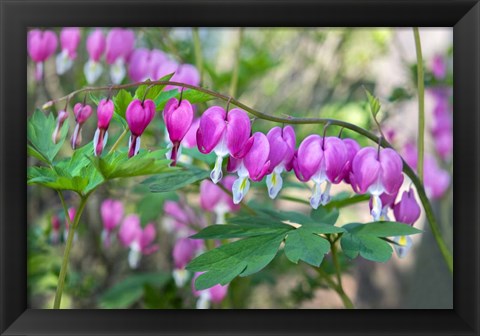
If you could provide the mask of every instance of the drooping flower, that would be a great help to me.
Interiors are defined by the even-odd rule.
[[[128,260],[129,266],[134,269],[138,267],[142,255],[148,255],[158,250],[158,245],[152,244],[156,235],[156,231],[154,226],[151,222],[142,230],[140,223],[140,219],[137,215],[133,214],[125,218],[120,228],[118,235],[120,242],[126,247],[130,249]]]
[[[378,149],[371,147],[365,147],[360,150],[355,157],[352,164],[352,170],[350,176],[350,181],[353,188],[357,193],[363,194],[368,193],[372,195],[372,208],[371,213],[375,221],[380,220],[382,213],[383,205],[379,195],[384,193],[391,195],[396,194],[401,186],[404,178],[402,172],[403,164],[400,156],[392,148]]]
[[[150,50],[145,48],[138,48],[132,52],[129,61],[128,69],[128,73],[131,79],[136,82],[144,81],[148,79],[153,80],[158,80],[157,76],[159,67],[167,60],[167,56],[161,51],[157,49]]]
[[[201,275],[201,273],[196,273],[192,281],[192,291],[195,297],[199,297],[196,304],[196,309],[209,309],[211,304],[211,303],[218,304],[222,302],[226,296],[228,292],[228,284],[224,286],[218,284],[210,288],[203,290],[196,290],[194,284],[197,277]]]
[[[81,144],[82,137],[81,136],[81,132],[83,124],[88,120],[92,113],[92,107],[86,104],[78,103],[74,105],[74,112],[76,124],[71,140],[71,145],[74,150]]]
[[[165,76],[176,72],[178,68],[178,63],[173,60],[169,59],[166,59],[161,63],[159,67],[157,67],[155,72],[154,73],[154,78],[158,80],[159,79]],[[168,85],[164,88],[165,92],[173,89],[177,89],[179,87]],[[173,78],[169,80],[173,82]]]
[[[56,34],[52,31],[48,30],[42,31],[38,29],[33,29],[28,32],[27,41],[27,49],[30,56],[35,63],[36,63],[35,78],[38,82],[42,79],[43,73],[43,63],[55,52],[58,43]]]
[[[445,59],[442,55],[435,55],[432,60],[431,66],[431,70],[435,78],[440,80],[445,78],[447,71],[447,65]]]
[[[177,156],[181,142],[190,128],[192,123],[194,114],[192,106],[188,100],[184,99],[180,102],[177,98],[171,98],[166,104],[163,112],[163,116],[166,127],[171,144],[169,145],[172,147],[169,159],[173,160],[172,165],[176,165]]]
[[[200,83],[200,75],[198,71],[194,65],[188,64],[181,64],[176,67],[175,73],[171,79],[171,81],[198,86]],[[176,87],[169,86],[165,88],[168,90]]]
[[[260,181],[266,174],[270,166],[269,156],[270,148],[267,137],[262,132],[257,132],[253,134],[250,148],[241,159],[237,159],[231,156],[229,159],[227,169],[230,172],[237,172],[238,177],[233,184],[232,188],[233,200],[234,204],[239,204],[249,190],[250,184],[249,178],[253,181]]]
[[[194,225],[205,226],[205,221],[203,217],[197,216],[195,212],[192,208],[187,205],[182,203],[168,200],[170,201],[165,201],[163,208],[165,216],[163,218],[162,224],[165,231],[169,233],[173,233],[176,239],[181,238],[187,237],[192,234],[192,230],[189,226]]]
[[[392,194],[382,193],[379,198],[382,204],[381,212],[379,218],[379,220],[384,221],[390,221],[389,214],[388,216],[388,211],[389,209],[393,209],[394,203],[397,197],[398,193],[399,192]],[[379,206],[375,203],[377,199],[371,198],[369,202],[370,211],[372,211],[374,207],[375,207]]]
[[[111,79],[114,84],[120,84],[126,75],[126,70],[125,65],[134,48],[135,40],[135,35],[133,31],[129,29],[117,28],[112,28],[107,35],[106,44],[106,60],[109,65],[111,65],[110,74]]]
[[[55,245],[59,243],[60,241],[60,233],[61,225],[60,220],[58,216],[54,214],[51,218],[51,230],[49,239],[50,239],[51,244]]]
[[[131,157],[135,155],[139,152],[141,142],[140,137],[153,119],[155,115],[155,105],[153,101],[149,99],[142,101],[138,99],[134,99],[128,106],[126,112],[126,118],[131,134],[129,141],[129,151],[128,156]]]
[[[121,201],[111,199],[107,199],[102,202],[100,210],[103,224],[102,239],[104,246],[108,248],[110,246],[112,234],[114,230],[120,223],[123,217],[124,211],[123,205]]]
[[[270,130],[267,135],[270,149],[269,156],[270,166],[267,172],[266,180],[269,196],[272,199],[276,198],[283,184],[283,180],[281,175],[284,170],[289,171],[292,169],[292,163],[295,151],[296,142],[294,129],[290,125],[283,128],[279,127],[275,127]]]
[[[203,242],[200,240],[196,240],[188,238],[179,238],[175,243],[172,253],[175,268],[173,272],[173,276],[177,287],[183,287],[188,279],[189,273],[185,268],[188,263],[203,249]]]
[[[73,63],[77,56],[77,49],[80,42],[81,37],[81,33],[79,27],[66,27],[61,30],[60,37],[61,51],[56,58],[56,66],[57,74],[62,75],[72,67]]]
[[[336,137],[322,137],[318,135],[310,135],[301,142],[293,162],[294,171],[298,179],[303,182],[311,180],[315,183],[310,201],[312,208],[317,209],[320,204],[325,205],[330,201],[330,192],[331,184],[339,184],[343,178],[342,173],[348,160],[348,152],[345,143],[340,139]],[[326,182],[325,188],[322,192],[321,187],[324,182]]]
[[[403,193],[400,201],[393,206],[393,209],[396,221],[404,223],[413,226],[420,216],[421,212],[421,208],[415,198],[414,191],[412,188]],[[405,257],[408,253],[412,245],[412,238],[409,236],[397,236],[392,239],[399,245],[394,245],[394,248],[398,256],[401,258]]]
[[[97,114],[98,120],[97,125],[97,129],[94,136],[93,146],[94,148],[94,153],[96,156],[100,156],[107,142],[108,138],[108,128],[114,112],[114,102],[110,99],[102,99],[99,103],[97,109]]]
[[[439,91],[441,92],[434,92],[435,106],[433,111],[434,117],[433,121],[433,126],[431,130],[433,136],[435,147],[438,153],[443,160],[447,160],[451,158],[453,150],[453,120],[448,98],[448,93]]]
[[[216,224],[225,224],[225,215],[230,212],[239,212],[240,206],[233,203],[232,197],[219,187],[219,186],[208,180],[204,180],[200,185],[200,204],[203,210],[215,212],[216,218]],[[220,182],[226,189],[231,190],[235,180],[234,176],[228,175]]]
[[[58,113],[57,119],[56,122],[56,126],[53,133],[52,134],[52,140],[54,144],[58,143],[59,139],[60,141],[61,132],[60,132],[63,125],[66,120],[67,120],[68,116],[68,112],[67,112],[64,110],[60,110]]]
[[[350,184],[350,176],[352,165],[353,159],[360,149],[360,146],[354,139],[346,138],[343,141],[346,147],[347,151],[347,162],[346,162],[342,172],[342,180],[346,183]]]
[[[424,161],[424,185],[427,196],[432,199],[441,199],[450,186],[451,180],[450,174],[439,166],[435,157],[427,152]],[[403,153],[406,162],[412,169],[416,171],[417,165],[417,148],[410,142],[404,146]]]
[[[106,44],[106,40],[104,35],[101,29],[95,29],[87,38],[86,48],[89,55],[89,59],[84,67],[84,73],[88,84],[92,84],[96,82],[102,73],[103,72],[103,68],[99,61],[105,50]]]
[[[200,119],[200,124],[197,133],[197,145],[200,152],[206,154],[214,151],[217,156],[215,166],[210,175],[213,182],[217,183],[223,178],[222,167],[223,158],[229,154],[236,159],[242,158],[249,150],[252,144],[249,140],[251,129],[250,121],[247,114],[242,110],[235,108],[231,110],[227,113],[222,107],[216,106],[212,106],[203,113]]]

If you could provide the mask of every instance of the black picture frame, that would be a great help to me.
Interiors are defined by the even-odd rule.
[[[344,335],[406,334],[417,335],[479,335],[479,275],[480,255],[479,214],[480,64],[480,2],[471,0],[447,1],[358,0],[302,1],[218,1],[214,0],[140,1],[46,1],[0,0],[1,39],[0,44],[0,92],[1,96],[0,123],[1,168],[0,173],[0,332],[4,335],[168,335],[172,334],[225,335],[249,334],[280,335],[286,334],[297,335],[331,334]],[[454,307],[450,310],[271,310],[162,311],[134,310],[27,310],[26,273],[26,87],[26,30],[31,26],[283,26],[301,26],[305,27],[334,26],[453,27],[454,33],[454,282]]]

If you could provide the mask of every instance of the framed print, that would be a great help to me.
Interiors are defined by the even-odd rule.
[[[477,335],[479,294],[478,145],[480,74],[480,5],[475,1],[284,1],[232,2],[210,1],[114,1],[29,2],[5,0],[1,2],[1,116],[0,329],[1,335],[276,334],[412,334]]]

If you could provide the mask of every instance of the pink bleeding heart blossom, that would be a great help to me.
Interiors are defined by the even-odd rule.
[[[55,245],[59,243],[61,235],[60,234],[61,225],[60,220],[58,216],[54,214],[51,218],[51,226],[50,239],[50,243]]]
[[[292,126],[287,126],[283,128],[279,127],[274,127],[268,132],[267,137],[270,149],[269,156],[270,165],[267,174],[266,180],[269,196],[272,199],[276,198],[283,185],[283,180],[281,175],[284,170],[289,171],[293,168],[292,163],[295,151],[296,141],[294,130]]]
[[[216,218],[216,224],[225,224],[225,214],[231,212],[236,212],[240,210],[240,206],[234,204],[232,197],[228,194],[216,184],[208,180],[203,180],[200,186],[200,204],[203,210],[215,212]],[[228,175],[220,182],[226,189],[231,190],[235,180],[234,176]]]
[[[203,227],[207,225],[204,217],[198,216],[192,208],[182,202],[166,201],[164,204],[163,208],[165,216],[162,223],[165,230],[170,233],[174,233],[176,238],[183,238],[188,236],[194,233],[190,227],[192,225]]]
[[[348,160],[348,151],[344,141],[336,137],[322,137],[318,135],[310,135],[301,142],[293,162],[294,171],[299,181],[306,182],[311,180],[315,183],[310,201],[312,208],[317,209],[320,204],[325,205],[330,201],[330,194],[331,184],[339,184],[343,178],[342,172],[344,172],[345,166]],[[321,191],[321,184],[326,183],[325,189]]]
[[[81,135],[82,128],[84,124],[92,114],[92,107],[86,104],[78,103],[75,104],[73,109],[75,117],[76,125],[71,140],[71,145],[73,149],[75,149],[80,146],[82,138]]]
[[[249,178],[253,181],[260,181],[267,173],[270,166],[269,156],[270,148],[269,142],[266,136],[262,133],[256,131],[251,138],[251,145],[247,153],[240,160],[230,156],[227,167],[228,172],[236,172],[238,177],[233,184],[232,188],[233,200],[234,204],[239,204],[248,192],[250,185]]]
[[[123,217],[124,212],[124,208],[122,202],[117,200],[107,199],[102,202],[100,210],[103,224],[102,240],[105,247],[109,248],[111,241],[112,233],[114,230],[120,223]]]
[[[196,136],[199,126],[200,122],[200,118],[195,118],[197,119],[194,119],[190,127],[183,140],[182,145],[186,148],[193,148],[197,147],[197,143]]]
[[[61,51],[62,52],[58,54],[56,60],[56,69],[58,74],[62,75],[72,67],[73,63],[77,56],[77,49],[80,42],[81,37],[81,33],[80,28],[76,27],[66,27],[61,30],[60,37]]]
[[[128,258],[129,265],[132,269],[137,268],[142,255],[148,255],[153,253],[158,250],[158,245],[152,244],[156,235],[156,231],[154,226],[151,222],[142,230],[140,223],[140,218],[136,215],[132,214],[125,218],[120,228],[118,235],[120,241],[124,246],[129,248],[130,250]]]
[[[148,79],[153,80],[158,80],[157,74],[158,74],[160,66],[167,60],[167,56],[161,51],[157,49],[150,50],[145,48],[138,48],[132,52],[129,61],[128,69],[128,73],[131,79],[136,82],[144,81]]]
[[[440,80],[445,78],[446,77],[447,69],[447,65],[445,59],[442,55],[435,55],[432,60],[431,66],[431,70],[435,78]]]
[[[179,64],[173,60],[169,59],[165,59],[156,70],[154,74],[154,78],[159,79],[168,75],[173,74],[177,71]],[[177,86],[167,85],[163,90],[168,91],[174,89],[178,89],[178,87]],[[173,82],[173,77],[169,80]]]
[[[58,43],[57,37],[54,32],[49,30],[43,31],[37,29],[33,29],[28,32],[27,41],[27,49],[28,53],[34,62],[36,63],[35,78],[38,82],[42,79],[43,73],[43,64],[49,57],[53,55],[57,47]]]
[[[214,286],[204,290],[197,290],[195,287],[195,280],[203,273],[196,273],[192,281],[192,291],[194,296],[198,298],[196,305],[196,309],[206,309],[210,308],[211,303],[218,304],[224,300],[227,295],[228,291],[228,285],[223,286],[218,284]]]
[[[107,142],[108,138],[108,128],[114,112],[114,102],[110,99],[102,99],[99,103],[97,109],[97,116],[98,120],[97,125],[97,129],[95,133],[93,142],[94,152],[95,156],[100,156]]]
[[[227,113],[222,107],[216,106],[212,106],[203,113],[200,119],[200,124],[197,133],[197,145],[200,152],[206,154],[214,151],[217,156],[215,166],[211,173],[210,177],[214,183],[217,183],[223,178],[222,167],[223,158],[230,154],[233,158],[238,159],[242,158],[249,150],[252,145],[252,141],[250,137],[251,129],[250,119],[246,113],[242,110],[235,108]]]
[[[175,98],[171,98],[165,106],[163,113],[163,117],[170,141],[171,151],[169,157],[172,161],[172,166],[176,166],[177,156],[181,142],[190,128],[192,123],[194,114],[192,106],[188,100],[184,99],[180,101]]]
[[[424,185],[427,196],[433,200],[442,198],[448,189],[451,183],[451,179],[450,174],[439,166],[435,157],[427,152],[424,161]],[[409,142],[404,146],[403,155],[407,163],[415,172],[417,168],[417,150],[413,143]]]
[[[376,222],[381,219],[383,205],[379,195],[384,194],[392,195],[397,193],[403,182],[404,178],[402,173],[403,163],[397,152],[390,148],[378,149],[371,147],[365,147],[360,150],[355,157],[352,164],[352,170],[350,176],[350,181],[353,188],[358,194],[370,193],[373,197],[371,214]]]
[[[410,189],[404,192],[400,201],[393,206],[394,215],[396,220],[405,224],[413,226],[415,222],[419,219],[421,213],[421,209],[418,203],[415,198],[414,189]],[[406,256],[412,246],[412,238],[409,236],[397,236],[392,239],[398,245],[394,245],[394,249],[399,257],[402,258]]]
[[[198,86],[200,83],[200,75],[198,71],[194,65],[188,64],[179,64],[175,70],[175,73],[171,79],[171,81]],[[165,89],[168,90],[174,88],[173,86],[169,86]]]
[[[390,195],[386,193],[381,193],[380,198],[382,206],[381,213],[379,219],[382,221],[390,221],[389,214],[388,216],[388,211],[389,209],[393,209],[394,203],[397,197],[398,193],[399,192]],[[373,198],[371,198],[369,202],[370,211],[372,211],[374,204]]]
[[[126,74],[125,64],[129,59],[130,56],[133,51],[135,42],[135,35],[133,31],[129,29],[117,28],[112,28],[107,35],[106,44],[106,60],[109,65],[111,65],[110,70],[110,76],[113,83],[118,84],[122,82]]]
[[[200,240],[196,240],[188,238],[179,238],[175,243],[172,253],[175,268],[172,274],[177,287],[183,287],[187,281],[189,277],[189,272],[185,268],[188,263],[200,252],[204,249],[203,242]]]
[[[138,99],[134,99],[128,106],[126,112],[126,118],[131,134],[129,141],[129,151],[128,156],[131,157],[135,155],[139,152],[141,140],[139,139],[147,127],[153,119],[155,115],[155,104],[152,100],[148,99],[142,102],[142,101]]]
[[[435,142],[435,147],[438,153],[443,160],[447,160],[451,158],[453,150],[453,121],[447,92],[439,93],[434,93],[435,105],[433,112],[434,114],[434,123],[431,131]]]
[[[350,176],[352,165],[353,159],[360,149],[360,146],[354,139],[346,138],[343,141],[346,147],[347,151],[347,161],[341,174],[342,176],[342,180],[346,183],[350,184]]]
[[[57,144],[59,142],[61,135],[61,127],[62,129],[64,123],[68,118],[68,112],[67,112],[64,110],[60,110],[58,113],[58,115],[56,121],[56,126],[53,133],[52,134],[52,140],[54,144]]]
[[[89,59],[84,67],[84,73],[88,83],[91,84],[95,83],[98,79],[103,71],[103,66],[99,63],[102,55],[104,54],[106,46],[106,39],[104,34],[101,29],[97,28],[91,33],[89,35],[87,39],[86,48],[89,55]]]

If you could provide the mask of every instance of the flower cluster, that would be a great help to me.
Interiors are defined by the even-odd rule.
[[[142,229],[139,216],[135,214],[131,214],[124,217],[124,211],[123,204],[118,200],[106,199],[101,205],[100,211],[103,224],[102,241],[105,248],[110,248],[113,238],[115,237],[114,233],[117,227],[120,226],[117,233],[118,239],[123,246],[129,249],[128,262],[130,267],[134,269],[138,267],[142,255],[149,255],[157,251],[159,247],[154,242],[156,234],[156,229],[153,223],[148,224]]]
[[[104,63],[109,66],[111,83],[120,84],[125,78],[127,74],[132,81],[158,80],[167,75],[173,73],[172,81],[196,85],[200,84],[200,74],[192,64],[179,64],[167,54],[158,49],[135,48],[136,40],[135,32],[131,29],[113,28],[107,31],[100,28],[95,28],[88,35],[86,39],[86,50],[88,54],[88,59],[83,68],[87,84],[93,84],[99,79],[103,72],[102,58],[106,59]],[[35,77],[37,81],[41,80],[43,73],[43,63],[56,52],[60,40],[60,51],[57,55],[55,61],[57,74],[62,75],[72,68],[73,64],[77,57],[77,51],[82,38],[81,28],[76,27],[66,27],[61,30],[59,39],[54,31],[48,30],[33,29],[28,32],[27,47],[28,53],[36,65]],[[176,87],[168,86],[166,90],[174,89]]]

